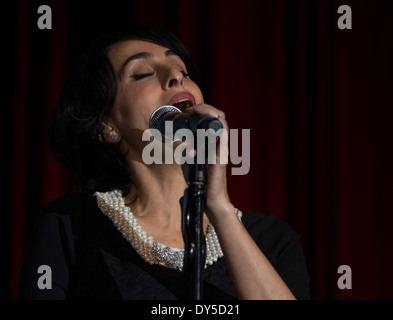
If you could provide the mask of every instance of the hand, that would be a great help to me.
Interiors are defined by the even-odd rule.
[[[219,138],[216,149],[215,160],[216,164],[207,162],[207,187],[206,213],[210,221],[216,220],[215,214],[218,212],[222,212],[223,209],[234,208],[231,204],[227,190],[226,170],[228,161],[228,133],[229,131],[227,121],[226,121],[224,112],[210,105],[205,104],[201,104],[186,109],[185,112],[190,115],[196,115],[201,116],[206,115],[210,115],[218,119],[223,125],[223,132]],[[223,151],[220,159],[220,147]]]

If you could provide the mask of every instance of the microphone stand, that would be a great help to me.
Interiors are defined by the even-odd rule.
[[[186,179],[188,186],[185,191],[183,196],[180,200],[182,211],[182,232],[185,245],[184,252],[184,261],[183,272],[185,276],[189,278],[190,284],[190,298],[193,300],[202,300],[202,271],[204,267],[206,258],[206,242],[203,230],[203,216],[206,204],[206,186],[207,182],[206,163],[198,164],[196,153],[193,163],[189,164]],[[217,119],[210,116],[206,116],[196,121],[185,120],[188,126],[194,133],[194,149],[198,152],[197,138],[196,134],[198,128],[211,128],[217,130],[222,129],[222,124]],[[207,139],[206,137],[203,146],[205,149],[205,156],[207,149]]]
[[[202,271],[205,263],[206,255],[206,246],[205,237],[203,231],[203,214],[205,209],[206,199],[206,164],[197,164],[195,157],[194,164],[189,164],[188,173],[188,187],[185,191],[183,198],[182,209],[182,222],[183,236],[185,244],[184,257],[184,265],[183,272],[190,282],[190,298],[193,300],[202,300]]]

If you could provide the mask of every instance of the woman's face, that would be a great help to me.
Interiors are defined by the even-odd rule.
[[[118,89],[115,102],[106,121],[111,126],[117,130],[123,140],[132,148],[139,148],[144,146],[141,140],[142,132],[149,128],[149,119],[154,110],[163,105],[175,105],[183,111],[186,107],[203,103],[203,96],[198,86],[189,78],[184,62],[169,49],[153,43],[141,40],[129,40],[116,43],[109,48],[108,56],[118,77]]]

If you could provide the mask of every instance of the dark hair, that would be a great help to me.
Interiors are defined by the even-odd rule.
[[[117,91],[117,78],[113,67],[107,55],[107,48],[114,43],[124,40],[138,39],[152,42],[172,50],[183,60],[189,73],[194,81],[198,81],[198,72],[187,51],[178,38],[169,31],[158,26],[142,24],[131,24],[110,32],[91,42],[75,65],[66,82],[61,93],[58,106],[54,111],[50,120],[48,134],[48,143],[52,152],[62,163],[76,174],[78,184],[85,191],[90,193],[108,191],[115,189],[121,189],[124,195],[128,193],[132,184],[128,175],[125,157],[115,148],[106,143],[102,127],[102,123],[106,115],[114,103]],[[100,135],[103,142],[98,141]]]

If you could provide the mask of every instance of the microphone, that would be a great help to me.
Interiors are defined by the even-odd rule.
[[[167,133],[165,130],[165,121],[171,121],[173,125],[173,136],[176,131],[180,129],[188,129],[192,131],[192,133],[197,134],[197,130],[200,129],[207,130],[212,129],[216,131],[223,128],[222,123],[216,118],[212,116],[208,115],[201,116],[195,115],[192,116],[182,113],[181,110],[176,107],[169,105],[165,105],[158,108],[154,111],[150,117],[149,122],[149,128],[159,130],[163,137],[163,141],[165,136]]]

